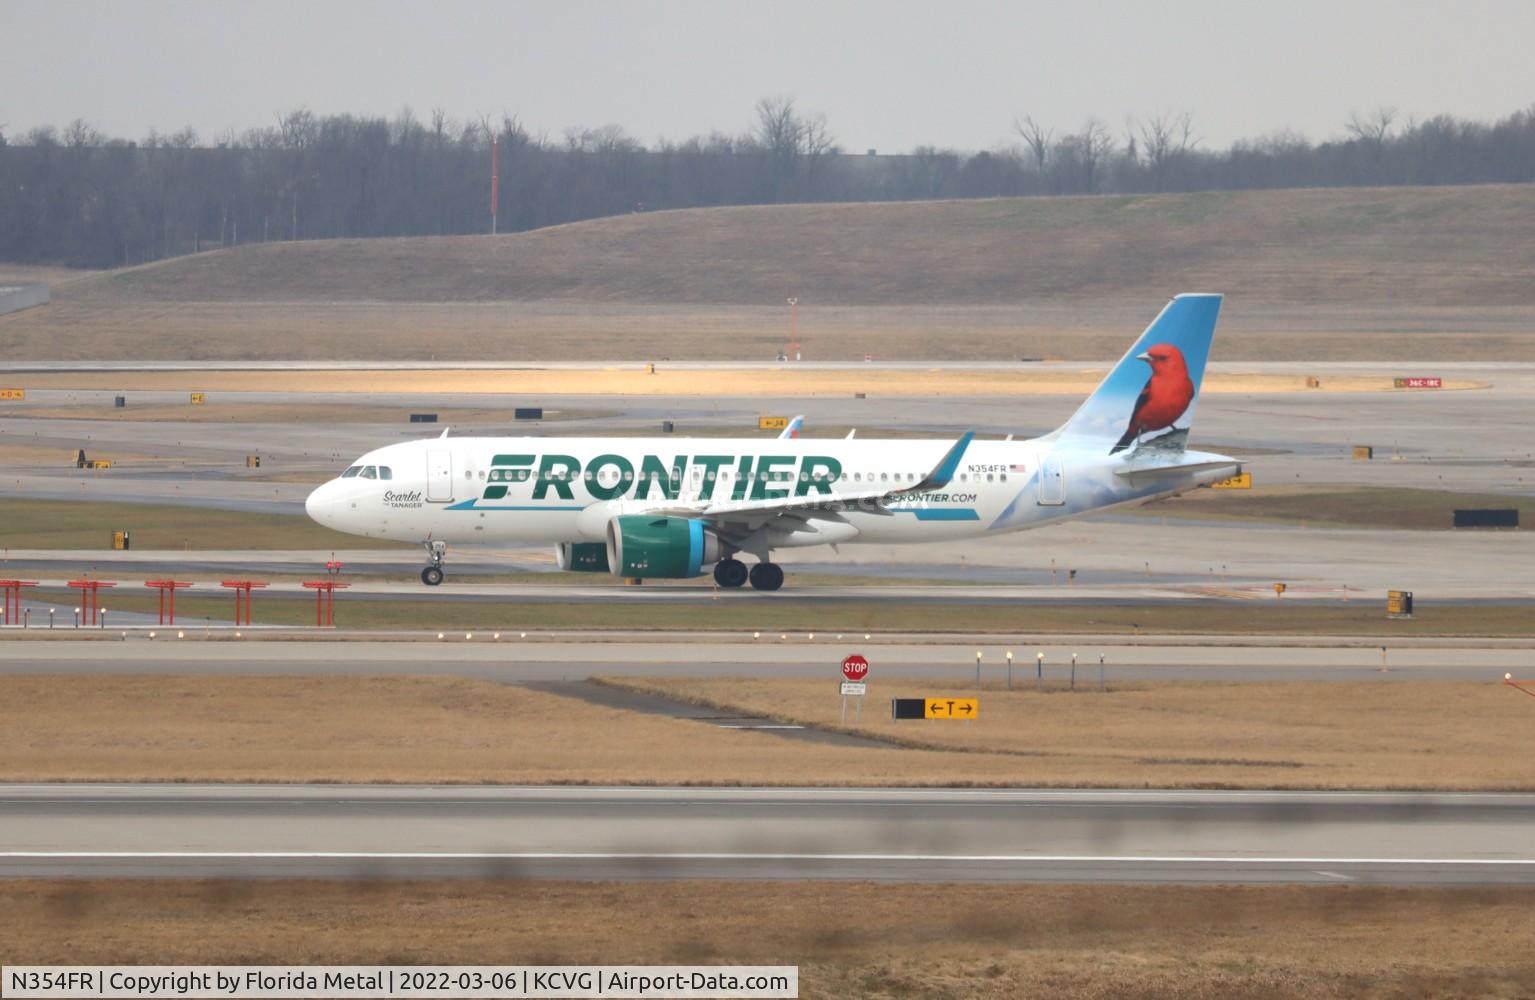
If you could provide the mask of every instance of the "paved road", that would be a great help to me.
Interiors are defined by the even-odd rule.
[[[42,785],[0,789],[0,876],[98,875],[420,877],[433,875],[639,879],[684,877],[1003,881],[1495,883],[1535,884],[1535,795],[1350,793],[519,788],[515,787]]]
[[[291,639],[208,641],[194,625],[183,640],[129,633],[129,639],[0,641],[0,674],[170,674],[325,675],[444,674],[508,682],[576,680],[594,675],[835,678],[841,658],[851,651],[864,651],[874,665],[872,681],[917,678],[973,683],[976,650],[983,652],[982,673],[987,683],[1001,683],[1006,675],[1006,647],[989,638],[980,645],[965,641],[864,643],[861,635],[818,634],[812,641],[802,633],[780,642],[774,634],[755,641],[746,632],[733,639],[688,642],[665,636],[649,641],[522,638],[519,633],[475,633],[472,641],[452,632],[441,641],[308,641]],[[1121,641],[1085,641],[1063,646],[1057,637],[1046,644],[1019,643],[1013,647],[1015,677],[1020,686],[1033,682],[1037,653],[1044,652],[1044,677],[1056,684],[1068,678],[1072,653],[1078,654],[1078,684],[1095,684],[1101,654],[1108,682],[1136,679],[1253,680],[1345,680],[1462,679],[1500,683],[1505,672],[1535,677],[1535,652],[1523,644],[1393,646],[1388,650],[1384,674],[1379,646],[1347,644],[1308,646],[1219,645],[1126,645]]]

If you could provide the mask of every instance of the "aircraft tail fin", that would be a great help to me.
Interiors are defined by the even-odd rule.
[[[1051,436],[1089,447],[1100,441],[1106,453],[1183,452],[1192,420],[1222,301],[1221,294],[1190,294],[1175,296],[1071,418]]]

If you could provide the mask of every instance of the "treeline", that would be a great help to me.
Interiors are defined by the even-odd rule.
[[[455,121],[439,111],[421,120],[407,110],[392,119],[292,111],[274,125],[204,143],[190,130],[133,141],[105,136],[82,120],[8,137],[0,125],[0,260],[100,267],[139,263],[206,249],[275,240],[482,233],[490,230],[491,142],[499,155],[499,230],[512,231],[635,211],[717,205],[1374,185],[1437,185],[1535,181],[1535,106],[1491,123],[1445,117],[1402,122],[1390,108],[1350,118],[1340,139],[1315,144],[1299,134],[1277,133],[1217,150],[1203,149],[1190,114],[1162,114],[1128,122],[1117,132],[1095,118],[1073,130],[1052,128],[1025,114],[1013,122],[1014,146],[970,154],[924,146],[902,155],[856,154],[839,149],[822,116],[802,113],[789,99],[760,101],[748,130],[645,145],[618,126],[571,130],[559,139],[530,134],[517,119]]]

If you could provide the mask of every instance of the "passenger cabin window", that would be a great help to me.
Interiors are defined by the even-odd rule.
[[[341,478],[352,478],[357,477],[362,470],[362,466],[353,466],[343,471]]]
[[[368,479],[377,479],[376,466],[365,466],[360,473],[361,478]]]

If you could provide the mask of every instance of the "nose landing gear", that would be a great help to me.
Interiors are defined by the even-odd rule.
[[[445,577],[442,567],[446,551],[446,542],[429,540],[423,543],[428,553],[430,564],[421,571],[420,578],[425,585],[434,587],[440,585]]]

